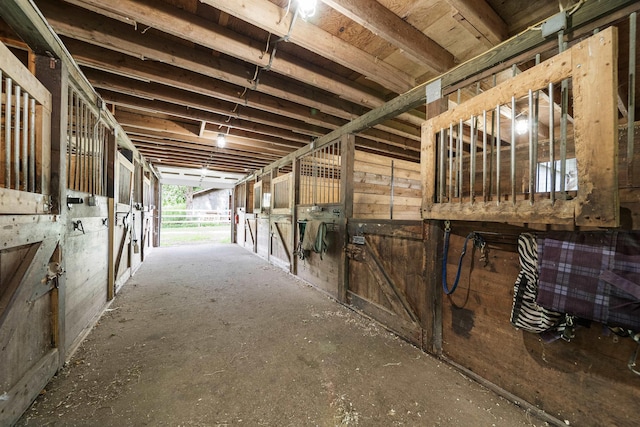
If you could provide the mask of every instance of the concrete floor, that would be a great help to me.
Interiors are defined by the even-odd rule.
[[[227,243],[155,249],[135,276],[131,279],[64,370],[57,375],[19,422],[18,426],[333,426],[525,426],[546,424],[464,376],[454,369],[402,341],[372,321],[340,305],[322,293],[238,247]]]

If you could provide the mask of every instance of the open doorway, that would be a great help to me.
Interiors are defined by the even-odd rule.
[[[163,184],[162,189],[161,242],[162,247],[170,246],[209,243],[230,243],[231,239],[230,189],[203,189],[199,187]]]

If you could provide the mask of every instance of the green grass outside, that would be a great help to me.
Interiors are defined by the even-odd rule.
[[[190,227],[171,228],[161,227],[161,247],[192,244],[217,243],[230,243],[231,224],[223,224],[212,226]]]

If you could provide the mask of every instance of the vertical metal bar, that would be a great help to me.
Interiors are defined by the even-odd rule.
[[[633,168],[635,136],[634,137],[635,123],[635,100],[636,84],[635,80],[636,64],[636,49],[637,27],[637,12],[633,12],[629,17],[630,30],[629,31],[629,56],[628,89],[628,124],[627,147],[627,163],[628,169],[627,174],[628,184],[631,185],[633,181]]]
[[[451,122],[449,129],[449,148],[448,152],[449,158],[449,185],[448,200],[450,203],[453,196],[453,171],[454,173],[453,166],[453,125]]]
[[[89,145],[88,151],[89,177],[88,191],[90,194],[94,194],[95,174],[95,149],[96,135],[97,125],[95,116],[91,113],[91,109],[89,114],[90,122]]]
[[[70,84],[68,87],[68,110],[67,133],[67,188],[71,188],[71,176],[72,172],[71,167],[71,156],[73,139],[74,117],[74,94]]]
[[[534,203],[535,184],[534,180],[535,176],[535,170],[536,162],[535,164],[534,144],[533,125],[532,121],[535,118],[530,114],[528,126],[528,134],[529,156],[529,181],[528,185],[529,189],[530,204]],[[529,111],[532,112],[534,108],[533,103],[533,92],[530,88],[528,91],[528,97]]]
[[[444,185],[445,173],[444,169],[445,165],[444,161],[444,149],[445,131],[443,127],[440,131],[439,145],[438,154],[438,166],[439,186],[437,203],[443,203],[444,195]]]
[[[391,163],[391,177],[390,198],[390,219],[393,219],[394,196],[394,161],[392,158]]]
[[[566,163],[567,135],[568,113],[568,99],[569,93],[568,78],[561,81],[561,118],[560,129],[561,133],[560,140],[560,190],[563,198],[566,198],[565,189]],[[559,52],[565,52],[567,45],[564,39],[564,35],[561,31],[558,36],[559,38]]]
[[[517,139],[516,130],[516,101],[515,96],[512,96],[511,101],[511,133],[510,156],[510,178],[511,196],[512,204],[516,204],[516,137]]]
[[[501,190],[500,186],[501,152],[500,112],[500,104],[496,108],[496,144],[496,193],[497,197],[496,201],[499,206],[501,199]]]
[[[483,109],[483,131],[482,153],[483,158],[482,163],[483,184],[482,182],[483,190],[482,188],[483,198],[483,202],[487,202],[488,197],[487,188],[487,127],[487,111]]]
[[[492,109],[491,114],[491,140],[489,158],[489,170],[488,174],[489,184],[488,193],[490,198],[493,193],[494,189],[494,177],[493,173],[494,169],[494,153],[496,146],[495,129],[495,125],[496,115],[495,110]],[[493,73],[492,78],[492,87],[495,87],[497,84],[497,75]]]
[[[80,153],[80,145],[82,137],[82,108],[81,110],[82,104],[79,94],[76,93],[75,123],[75,159],[73,190],[80,190]]]
[[[11,79],[7,77],[5,81],[6,85],[6,89],[5,93],[6,97],[5,104],[5,148],[4,146],[5,154],[5,173],[4,184],[5,188],[10,188],[10,184],[11,178],[10,174],[11,144],[10,134],[11,126],[11,101],[12,83]],[[2,76],[0,73],[0,97],[2,94]]]
[[[85,107],[84,102],[80,100],[78,115],[79,113],[79,131],[77,151],[76,157],[76,161],[78,165],[78,175],[76,176],[77,186],[75,189],[82,192],[83,161],[83,154],[84,134]]]
[[[553,82],[551,82],[548,87],[549,97],[549,150],[550,174],[552,182],[550,189],[550,199],[553,206],[555,202],[555,140],[554,142],[555,134],[555,106],[553,88]]]
[[[36,175],[35,171],[37,154],[35,145],[36,133],[36,103],[35,99],[31,98],[30,101],[30,115],[29,138],[29,150],[30,154],[29,161],[29,191],[33,192],[37,192],[36,183]]]
[[[21,187],[23,191],[29,191],[29,185],[28,177],[29,179],[28,168],[28,153],[29,131],[29,95],[26,91],[23,94],[23,104],[22,131],[22,153],[21,157],[22,169],[22,185]]]
[[[464,143],[463,138],[463,122],[461,118],[459,121],[459,130],[458,149],[456,154],[458,162],[458,183],[457,190],[459,201],[462,204],[463,192],[463,157],[464,159],[463,151],[463,147]]]
[[[19,190],[20,188],[20,142],[21,108],[20,101],[22,88],[16,84],[14,88],[15,96],[15,101],[14,132],[13,164],[14,180],[15,180],[14,189]]]
[[[477,129],[476,116],[472,116],[471,119],[470,156],[470,192],[469,190],[470,198],[470,203],[473,204],[475,200],[475,185],[476,163],[477,141]]]

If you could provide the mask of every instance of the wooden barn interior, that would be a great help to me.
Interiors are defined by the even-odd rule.
[[[563,420],[571,417],[573,425],[637,425],[640,382],[635,366],[640,336],[618,337],[605,322],[594,321],[551,343],[510,323],[515,283],[520,271],[518,236],[601,232],[633,236],[640,228],[640,131],[637,85],[637,0],[321,0],[311,6],[300,0],[3,0],[0,13],[0,425],[13,425],[54,375],[72,355],[119,292],[160,243],[161,185],[179,176],[186,185],[233,189],[231,241],[380,323],[400,337],[510,399]],[[640,252],[631,252],[629,264],[640,265]]]

